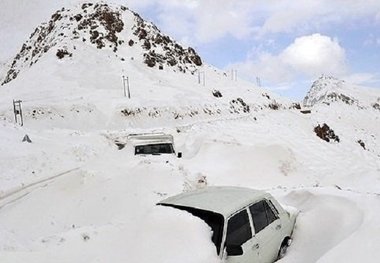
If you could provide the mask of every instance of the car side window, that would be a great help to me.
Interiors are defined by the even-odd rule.
[[[250,212],[252,216],[254,227],[255,229],[255,233],[258,233],[268,225],[268,223],[265,206],[264,205],[264,201],[260,201],[260,202],[254,204],[249,207]]]
[[[271,208],[268,203],[264,200],[261,201],[250,206],[249,209],[252,216],[253,221],[255,230],[255,233],[258,233],[267,226],[276,220],[278,217]]]
[[[244,209],[230,218],[228,222],[227,228],[226,245],[227,246],[233,245],[237,245],[239,246],[243,244],[247,241],[252,238],[252,233],[249,220],[248,214],[246,209]]]
[[[275,214],[276,216],[277,217],[279,213],[276,207],[271,200],[267,200],[267,202],[270,207]]]
[[[268,202],[265,201],[264,204],[267,216],[267,221],[268,219],[267,225],[271,224],[273,222],[277,219],[277,217],[269,205]]]

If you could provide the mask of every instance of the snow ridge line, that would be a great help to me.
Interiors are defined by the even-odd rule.
[[[39,188],[41,184],[50,182],[57,178],[61,177],[70,173],[76,171],[80,169],[80,167],[76,167],[76,168],[71,169],[58,174],[26,185],[24,185],[8,192],[1,196],[0,197],[0,209],[9,204],[22,198],[27,195],[31,192],[33,191],[33,187]],[[12,200],[7,200],[7,199],[11,199]]]
[[[380,193],[377,192],[361,191],[349,188],[345,188],[341,187],[338,185],[329,185],[325,186],[317,185],[308,185],[310,186],[304,185],[306,186],[298,186],[288,187],[284,186],[268,188],[261,190],[269,192],[279,190],[289,191],[300,190],[312,190],[319,189],[323,190],[330,189],[336,189],[337,192],[349,192],[355,194],[373,196],[380,197]]]

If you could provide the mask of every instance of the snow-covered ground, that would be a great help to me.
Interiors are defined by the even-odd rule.
[[[380,111],[375,105],[380,102],[380,92],[350,85],[324,77],[319,80],[309,94],[311,114],[303,114],[287,100],[241,80],[232,80],[228,74],[206,65],[193,66],[185,74],[167,66],[162,70],[147,67],[143,61],[144,49],[140,46],[120,48],[116,57],[112,50],[96,48],[87,42],[66,39],[67,43],[56,45],[75,46],[72,57],[57,59],[55,46],[41,56],[38,62],[31,66],[17,62],[18,76],[0,88],[0,262],[219,262],[210,237],[210,229],[200,220],[182,211],[154,206],[162,199],[194,188],[221,185],[252,187],[269,191],[284,204],[296,207],[301,211],[297,220],[293,243],[282,262],[378,262],[375,256],[380,247],[380,229],[377,224],[380,213]],[[164,132],[174,135],[176,150],[183,153],[181,160],[173,156],[135,157],[129,146],[119,150],[114,140],[125,140],[129,133]],[[315,135],[314,128],[325,123],[339,136],[339,142],[326,142]],[[13,122],[12,99],[21,99],[25,125],[21,127]],[[123,94],[122,75],[129,75],[132,98],[128,99]],[[127,42],[132,35],[127,30],[118,36]],[[26,133],[33,143],[21,142]],[[132,23],[130,13],[125,13],[123,19]],[[60,31],[53,31],[52,39],[59,35]],[[213,95],[217,89],[223,97]],[[73,7],[73,15],[81,10]],[[203,74],[207,78],[203,86]],[[123,62],[120,57],[129,58]]]

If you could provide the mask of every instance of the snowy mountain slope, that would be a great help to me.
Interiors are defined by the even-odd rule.
[[[63,7],[71,7],[77,4],[88,2],[89,1],[77,0],[63,0],[57,1],[35,0],[32,1],[28,0],[1,0],[0,17],[0,38],[7,41],[1,41],[0,46],[0,62],[12,62],[15,55],[20,49],[23,43],[28,39],[30,35],[35,29],[37,25],[47,21],[55,11],[59,10]],[[125,4],[125,0],[112,0],[106,2]]]
[[[116,57],[123,61],[125,59],[123,55],[140,53],[136,60],[142,60],[150,67],[174,67],[176,70],[186,72],[186,70],[195,71],[197,66],[202,66],[202,61],[192,48],[184,49],[167,36],[163,35],[154,25],[146,22],[135,13],[131,12],[125,7],[112,7],[107,4],[99,4],[86,3],[81,5],[81,8],[70,10],[63,9],[53,14],[49,22],[38,27],[32,34],[27,42],[23,44],[21,50],[15,57],[3,83],[3,85],[15,79],[20,72],[36,63],[47,53],[52,49],[56,56],[61,59],[75,55],[76,45],[82,46],[82,42],[86,42],[100,49],[112,50]],[[125,52],[118,53],[118,48],[129,53]],[[130,46],[132,50],[127,50],[126,46]]]
[[[263,189],[272,193],[285,204],[294,206],[301,211],[294,234],[294,242],[283,262],[377,262],[372,256],[380,249],[378,225],[380,188],[379,111],[370,105],[379,96],[330,78],[319,79],[308,94],[309,114],[303,114],[287,100],[241,80],[233,81],[228,74],[206,65],[187,61],[174,41],[166,46],[151,39],[165,38],[153,25],[145,23],[151,49],[134,33],[142,23],[137,15],[127,9],[115,5],[99,6],[94,5],[68,7],[56,13],[51,21],[39,27],[15,61],[13,68],[18,75],[0,87],[0,262],[183,262],[218,262],[207,225],[183,212],[154,206],[157,202],[171,195],[209,185],[232,185]],[[129,133],[164,132],[174,135],[176,150],[183,153],[182,160],[171,156],[134,156],[130,145],[119,151],[115,140],[125,140]],[[153,48],[158,55],[170,51],[177,61],[176,65],[160,62],[150,68],[145,62],[146,56]],[[339,142],[327,142],[317,137],[314,128],[325,123],[340,137]],[[25,125],[21,127],[13,122],[12,99],[22,99]],[[132,99],[124,97],[122,74],[129,77]],[[353,104],[344,103],[340,94],[352,98]],[[59,59],[57,50],[67,50],[69,54]],[[25,133],[29,135],[33,143],[22,142]],[[193,51],[182,48],[189,60]],[[88,21],[82,30],[78,29],[83,21]],[[121,21],[124,30],[118,31]]]
[[[7,72],[8,67],[6,63],[4,62],[0,62],[0,80],[4,79]]]
[[[347,140],[354,142],[361,146],[364,150],[373,152],[376,156],[380,156],[379,144],[378,139],[380,135],[376,127],[380,124],[380,91],[377,89],[373,89],[365,87],[355,86],[344,81],[331,77],[322,76],[314,82],[303,102],[304,106],[309,107],[314,114],[312,114],[315,123],[321,124],[325,123],[333,127],[334,131],[346,137],[340,136],[342,140]]]
[[[347,83],[343,80],[340,80],[330,76],[322,76],[314,82],[311,88],[307,94],[303,102],[304,106],[309,107],[322,103],[327,104],[338,102],[344,103],[348,105],[354,105],[360,108],[372,108],[376,110],[380,110],[380,93],[378,89],[375,89],[360,87]]]
[[[184,48],[163,34],[153,25],[144,21],[136,14],[124,7],[104,4],[84,4],[68,9],[63,9],[54,13],[50,21],[37,28],[15,57],[7,73],[0,91],[4,100],[20,99],[24,101],[25,114],[34,122],[41,118],[50,120],[53,126],[67,127],[67,118],[75,122],[81,116],[75,116],[76,111],[90,111],[104,116],[102,123],[107,122],[112,127],[120,127],[120,122],[126,121],[124,127],[132,125],[140,117],[151,117],[154,123],[156,118],[179,122],[185,118],[190,119],[205,118],[214,119],[226,115],[244,114],[251,110],[259,110],[270,106],[289,107],[288,101],[243,81],[233,81],[228,74],[203,64],[201,59],[192,48]],[[127,93],[123,85],[122,76],[128,77],[128,82],[123,82],[130,87],[131,100],[126,100],[123,95]],[[77,106],[75,101],[86,100],[86,106]],[[12,113],[3,107],[3,114],[10,118]],[[68,111],[72,111],[74,116],[64,115]]]

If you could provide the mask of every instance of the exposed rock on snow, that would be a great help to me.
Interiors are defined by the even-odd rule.
[[[281,106],[280,104],[275,101],[274,101],[268,105],[269,108],[273,110],[279,110]]]
[[[191,105],[172,108],[173,107],[154,107],[150,108],[146,107],[128,108],[122,109],[121,112],[124,117],[137,117],[162,118],[168,120],[172,119],[177,120],[187,118],[215,116],[221,115],[240,114],[248,114],[250,111],[250,106],[245,103],[243,99],[238,98],[230,101],[229,107],[218,104]]]
[[[292,103],[290,107],[288,108],[293,109],[301,110],[301,106],[300,103]]]
[[[360,146],[365,150],[366,150],[366,148],[365,143],[361,140],[359,140],[357,141]]]
[[[23,138],[22,142],[25,142],[32,143],[32,142],[28,135],[26,134]]]
[[[239,112],[249,113],[250,111],[250,106],[246,104],[242,98],[239,98],[231,100],[230,105],[230,112],[233,113],[241,113]]]
[[[326,141],[329,142],[332,140],[336,142],[338,142],[340,141],[339,136],[335,135],[334,131],[326,124],[325,123],[321,126],[319,125],[314,128],[314,132],[315,132],[317,136]]]
[[[375,103],[371,105],[373,106],[372,107],[377,110],[380,110],[380,104],[379,103]]]
[[[60,59],[64,58],[66,56],[72,57],[72,53],[71,53],[64,49],[58,49],[57,54],[56,52],[56,56]]]
[[[221,92],[218,90],[213,90],[212,93],[214,97],[219,98],[223,97]]]

